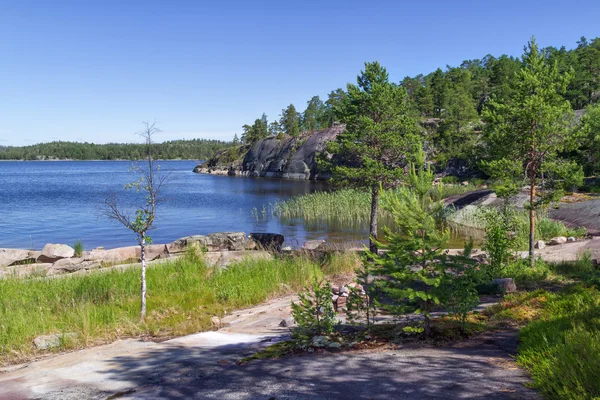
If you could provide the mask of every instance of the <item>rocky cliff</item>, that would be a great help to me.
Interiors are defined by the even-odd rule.
[[[327,142],[333,140],[346,126],[338,125],[330,128],[312,133],[305,133],[296,138],[286,137],[278,139],[274,137],[268,137],[257,142],[253,146],[245,145],[234,148],[219,151],[210,159],[195,167],[194,172],[222,175],[279,178],[305,180],[328,179],[330,175],[318,170],[316,159],[317,154],[325,149]]]

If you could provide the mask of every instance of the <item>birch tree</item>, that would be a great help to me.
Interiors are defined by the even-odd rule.
[[[160,131],[156,126],[156,122],[151,123],[145,122],[143,130],[136,133],[144,139],[146,152],[144,161],[132,165],[131,170],[138,175],[138,179],[125,185],[125,190],[134,190],[142,199],[141,203],[125,206],[120,203],[117,194],[110,194],[105,200],[105,215],[110,219],[117,221],[135,234],[140,248],[141,274],[141,303],[140,320],[144,321],[146,314],[146,294],[147,290],[146,273],[146,245],[151,244],[152,240],[148,233],[154,226],[157,204],[160,198],[160,193],[167,175],[160,173],[160,166],[155,161],[152,154],[153,142],[153,136]],[[134,213],[128,211],[135,207]]]

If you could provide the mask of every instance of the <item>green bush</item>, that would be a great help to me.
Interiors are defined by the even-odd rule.
[[[307,343],[312,337],[326,335],[333,333],[336,323],[335,313],[331,296],[331,286],[329,282],[325,282],[315,277],[312,281],[312,286],[306,287],[304,292],[299,293],[299,298],[298,303],[292,302],[291,305],[294,319],[299,326],[293,330],[293,337],[300,342]]]
[[[498,278],[511,260],[515,246],[515,240],[512,235],[515,230],[515,220],[514,215],[509,208],[505,207],[499,210],[495,208],[485,208],[481,209],[481,217],[485,223],[485,239],[482,249],[488,253],[489,263],[481,265],[482,272],[486,275],[487,280]]]

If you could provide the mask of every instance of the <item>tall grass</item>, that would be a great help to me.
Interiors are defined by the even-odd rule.
[[[353,227],[359,226],[363,227],[368,225],[370,217],[371,197],[370,192],[353,189],[342,189],[337,191],[327,192],[317,192],[295,197],[274,205],[274,214],[278,217],[284,219],[302,219],[305,223],[314,224],[322,223],[330,225],[335,224]],[[472,184],[467,185],[442,185],[442,198],[474,191],[477,187]],[[379,211],[379,219],[384,224],[392,224],[393,218],[380,206]]]
[[[276,295],[298,292],[313,276],[321,276],[323,273],[319,264],[307,258],[283,258],[272,260],[244,260],[225,269],[215,269],[207,267],[200,257],[189,256],[183,259],[154,266],[147,271],[149,315],[144,323],[139,322],[139,268],[94,273],[87,275],[50,279],[21,280],[13,278],[0,280],[0,363],[4,364],[28,358],[36,353],[31,341],[38,335],[72,332],[79,333],[79,339],[65,346],[79,347],[110,341],[118,338],[146,335],[158,337],[167,337],[201,331],[211,327],[211,316],[221,316],[232,309],[254,305]]]

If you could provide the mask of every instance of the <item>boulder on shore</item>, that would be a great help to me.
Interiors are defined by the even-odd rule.
[[[42,250],[41,255],[37,259],[38,262],[45,263],[52,263],[61,259],[73,257],[75,252],[73,248],[67,245],[61,244],[52,244],[48,243],[50,244],[46,244]]]
[[[325,243],[325,240],[309,240],[305,242],[302,248],[302,249],[309,250],[316,250],[322,245]]]
[[[139,246],[127,246],[129,247],[124,247],[107,250],[103,249],[95,249],[89,252],[89,253],[85,259],[85,261],[107,262],[119,262],[129,260],[135,260],[139,258]]]
[[[567,238],[563,236],[558,236],[560,237],[555,237],[550,240],[548,244],[548,245],[552,246],[555,245],[559,245],[567,243]]]
[[[272,233],[250,233],[249,236],[257,245],[261,249],[275,251],[281,251],[282,245],[284,241],[284,236],[280,234]]]
[[[546,247],[546,243],[542,240],[538,240],[535,244],[534,247],[537,249],[544,249]]]
[[[181,238],[167,245],[167,251],[171,254],[185,252],[187,247],[191,246],[195,246],[206,249],[208,251],[222,251],[226,250],[235,251],[244,250],[246,243],[246,236],[244,232],[223,232],[221,233],[214,233],[207,235],[197,235]]]
[[[63,259],[56,261],[48,271],[48,275],[53,275],[66,273],[70,273],[82,270],[88,270],[97,269],[101,267],[101,263],[94,261],[84,261],[83,258],[71,258],[67,259]]]
[[[494,285],[498,287],[499,290],[505,293],[512,293],[517,291],[517,287],[515,282],[513,278],[498,278],[491,281],[489,285]]]

